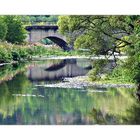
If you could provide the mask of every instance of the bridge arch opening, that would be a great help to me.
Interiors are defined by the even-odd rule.
[[[70,51],[71,49],[68,45],[66,41],[61,38],[54,36],[48,36],[44,38],[43,37],[43,41],[45,39],[47,39],[54,43],[60,47],[64,50],[66,51]]]

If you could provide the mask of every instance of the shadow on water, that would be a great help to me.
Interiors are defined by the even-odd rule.
[[[57,124],[79,124],[77,125],[84,124],[140,124],[140,103],[136,94],[136,89],[130,88],[96,88],[92,87],[85,89],[70,89],[58,88],[36,87],[36,82],[32,81],[34,80],[43,85],[47,82],[46,77],[49,75],[54,81],[54,73],[55,71],[56,77],[71,76],[72,72],[70,68],[77,67],[81,69],[86,73],[84,69],[90,66],[86,61],[68,61],[62,60],[60,61],[49,61],[38,64],[30,64],[26,69],[21,67],[20,68],[17,66],[13,68],[6,69],[0,72],[2,80],[2,74],[5,78],[8,75],[13,77],[7,79],[0,84],[0,124],[52,124],[50,125]],[[43,79],[42,73],[45,74],[45,78]],[[62,76],[58,76],[58,72]],[[66,68],[64,72],[62,69]],[[47,71],[49,73],[47,76]],[[30,80],[32,75],[32,80]],[[53,74],[51,73],[53,70]]]

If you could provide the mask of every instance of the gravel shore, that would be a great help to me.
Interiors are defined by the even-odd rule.
[[[90,82],[87,80],[89,78],[86,76],[80,76],[76,77],[70,78],[65,78],[62,82],[54,84],[38,85],[35,86],[51,87],[64,88],[78,88],[82,89],[80,88],[93,87],[99,87],[103,88],[112,87],[119,87],[132,88],[136,86],[133,84],[113,84],[109,83],[109,84],[104,83]]]

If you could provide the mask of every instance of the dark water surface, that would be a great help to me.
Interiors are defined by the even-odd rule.
[[[86,59],[66,59],[64,60],[49,60],[42,62],[35,62],[31,64],[23,64],[19,65],[7,66],[0,68],[0,82],[1,80],[0,89],[0,124],[49,124],[53,125],[58,124],[75,124],[79,125],[84,124],[140,124],[140,104],[137,97],[135,89],[121,88],[97,88],[93,87],[80,89],[52,88],[44,87],[43,85],[47,84],[60,82],[66,77],[72,77],[77,76],[86,75],[91,68],[91,62]],[[43,86],[40,87],[36,86],[38,84]]]

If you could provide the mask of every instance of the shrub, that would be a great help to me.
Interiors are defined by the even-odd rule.
[[[9,62],[12,60],[12,56],[10,51],[8,51],[8,49],[3,46],[0,45],[0,63],[4,63]]]

